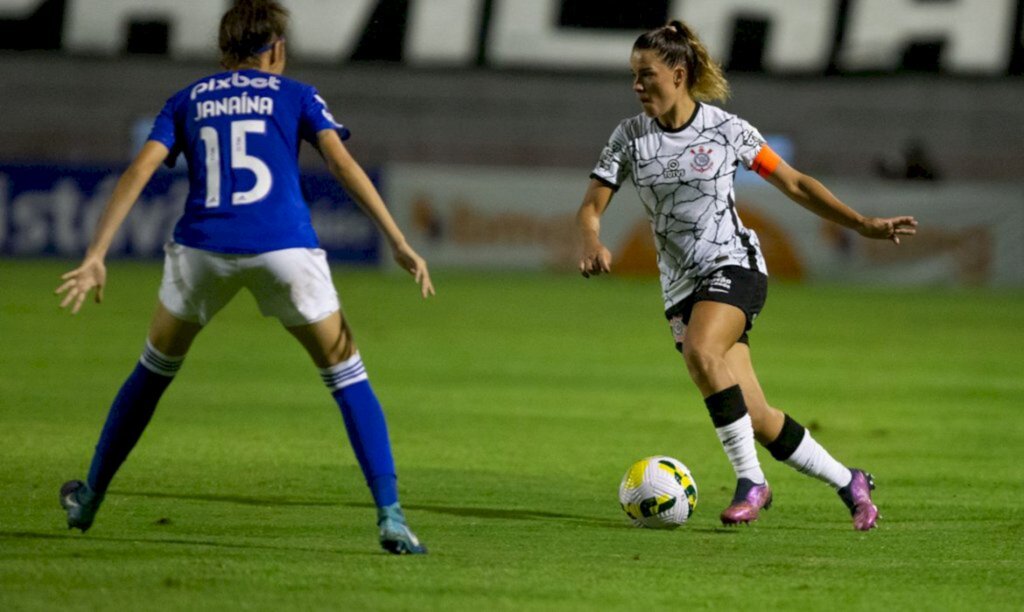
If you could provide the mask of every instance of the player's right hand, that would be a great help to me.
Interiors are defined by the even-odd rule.
[[[79,267],[61,276],[63,283],[55,290],[55,294],[59,295],[63,294],[63,298],[60,304],[61,308],[71,307],[71,314],[77,314],[90,291],[95,290],[94,298],[96,303],[101,303],[103,298],[103,289],[105,284],[106,274],[105,266],[102,260],[87,258]]]
[[[610,251],[600,243],[596,243],[592,245],[585,246],[579,262],[579,270],[584,277],[588,278],[592,275],[599,275],[603,273],[610,273],[610,269],[612,258]]]

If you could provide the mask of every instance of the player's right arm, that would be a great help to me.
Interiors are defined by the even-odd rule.
[[[61,277],[64,282],[56,289],[55,294],[64,294],[60,306],[64,308],[71,306],[71,314],[77,314],[89,292],[95,289],[95,302],[102,302],[106,274],[104,261],[114,236],[156,170],[167,157],[169,150],[164,144],[151,140],[145,144],[140,152],[119,179],[98,222],[92,239],[81,264]]]
[[[579,269],[583,276],[588,278],[592,275],[597,275],[610,272],[612,257],[610,251],[600,242],[600,219],[607,208],[614,194],[614,190],[606,184],[592,177],[576,217],[576,223],[580,248]]]
[[[341,139],[334,129],[325,129],[317,132],[318,148],[326,162],[330,172],[385,235],[390,245],[396,262],[412,275],[421,288],[421,295],[425,298],[435,294],[426,261],[412,249],[388,210],[381,196],[365,172],[344,146]]]

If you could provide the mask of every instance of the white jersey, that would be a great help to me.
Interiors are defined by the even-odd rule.
[[[637,189],[653,229],[666,310],[692,294],[698,280],[725,266],[739,266],[767,273],[757,235],[743,225],[736,212],[733,182],[738,163],[749,169],[766,143],[761,134],[747,122],[714,106],[698,103],[694,115],[686,125],[676,130],[664,129],[655,119],[642,114],[622,121],[612,134],[591,176],[617,190],[629,177]]]

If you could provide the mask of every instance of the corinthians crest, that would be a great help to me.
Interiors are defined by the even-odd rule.
[[[710,147],[706,148],[703,145],[690,151],[692,157],[690,167],[695,171],[699,173],[705,173],[712,167],[714,163],[711,155],[713,151]]]

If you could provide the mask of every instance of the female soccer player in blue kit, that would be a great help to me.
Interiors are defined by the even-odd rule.
[[[600,219],[617,189],[629,179],[637,189],[654,229],[666,316],[690,375],[703,396],[712,421],[738,480],[732,503],[720,514],[723,524],[750,523],[771,503],[772,494],[756,455],[755,437],[775,458],[832,485],[850,511],[857,531],[873,529],[879,514],[869,495],[874,486],[871,474],[839,464],[794,418],[768,405],[753,368],[747,334],[766,300],[767,272],[756,234],[744,227],[736,213],[733,180],[739,163],[757,172],[789,198],[823,218],[855,230],[865,237],[899,241],[899,236],[915,234],[916,221],[911,217],[876,218],[863,216],[845,205],[818,181],[793,169],[768,147],[758,131],[743,120],[705,102],[726,99],[729,90],[725,78],[693,31],[680,21],[641,34],[635,42],[630,59],[636,93],[644,113],[620,122],[603,151],[576,219],[583,248],[578,267],[585,277],[611,271],[611,254],[599,240]]]
[[[321,250],[299,187],[298,153],[301,139],[316,146],[332,173],[385,234],[397,263],[415,277],[424,298],[434,293],[426,262],[409,246],[368,177],[342,144],[349,131],[336,122],[314,87],[281,76],[286,64],[285,39],[288,12],[274,0],[240,0],[221,18],[219,42],[224,72],[198,80],[171,97],[156,120],[148,141],[117,183],[81,265],[63,276],[61,305],[76,314],[91,290],[101,302],[106,275],[104,259],[114,235],[156,169],[183,153],[188,164],[190,187],[183,214],[167,247],[158,304],[141,358],[113,402],[94,454],[87,480],[66,482],[59,493],[70,528],[89,529],[114,475],[143,432],[161,396],[178,370],[195,336],[242,287],[252,291],[264,316],[275,316],[309,353],[341,411],[352,446],[375,501],[381,546],[393,554],[419,554],[427,551],[408,527],[398,500],[395,469],[385,419],[342,313],[325,256]]]

